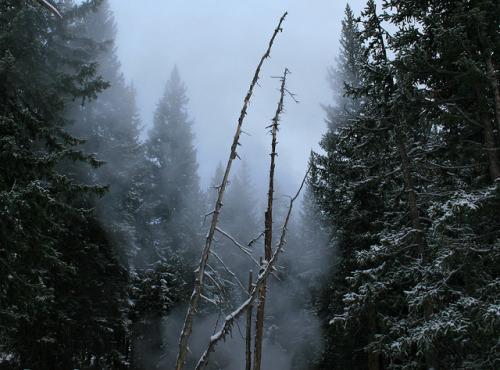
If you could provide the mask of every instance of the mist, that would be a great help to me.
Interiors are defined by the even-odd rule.
[[[277,170],[287,194],[294,192],[306,170],[310,149],[320,150],[318,143],[326,128],[320,103],[328,104],[331,94],[326,78],[327,68],[334,64],[339,48],[340,23],[344,15],[345,2],[319,1],[312,5],[299,1],[284,1],[241,3],[222,1],[208,5],[201,1],[179,2],[143,1],[139,7],[135,3],[111,0],[110,5],[117,23],[116,49],[126,79],[132,83],[137,92],[137,101],[143,123],[147,129],[151,124],[154,107],[172,68],[176,64],[189,92],[188,112],[195,121],[193,128],[200,166],[199,171],[203,187],[207,186],[218,162],[227,160],[227,148],[232,139],[239,112],[259,58],[263,55],[271,34],[285,10],[288,15],[271,55],[263,67],[259,84],[252,99],[244,129],[249,134],[242,138],[244,154],[251,163],[252,173],[260,179],[267,166],[268,143],[265,130],[274,114],[278,96],[279,82],[271,76],[281,76],[286,66],[292,73],[287,84],[289,91],[295,94],[299,104],[289,101],[285,102],[286,116],[283,120],[280,138],[279,164]],[[358,0],[349,2],[355,12],[360,11],[366,2]],[[265,179],[257,183],[265,187]]]
[[[184,142],[196,155],[197,172],[190,185],[199,186],[205,199],[204,214],[211,214],[221,179],[216,166],[224,168],[245,94],[256,66],[281,15],[286,11],[290,13],[277,37],[270,59],[265,61],[245,119],[237,160],[232,171],[218,226],[244,247],[263,232],[269,168],[270,141],[269,128],[279,97],[280,77],[286,67],[291,71],[286,86],[285,109],[280,118],[276,164],[274,220],[276,244],[287,209],[289,196],[295,193],[306,171],[310,150],[319,150],[318,143],[324,131],[324,113],[320,105],[329,95],[325,69],[334,62],[335,48],[326,46],[337,38],[343,5],[323,5],[311,8],[297,3],[280,6],[236,6],[229,2],[208,9],[197,3],[167,6],[163,3],[143,4],[131,14],[126,4],[109,1],[117,23],[116,51],[124,75],[136,91],[136,100],[143,127],[140,138],[146,144],[146,153],[152,153],[155,140],[162,140],[158,121],[163,101],[173,98],[167,93],[175,72],[179,77],[183,104],[179,108],[189,129],[183,137],[193,136],[192,142]],[[331,269],[334,247],[329,241],[328,231],[316,226],[316,233],[306,232],[313,225],[319,225],[321,220],[300,214],[301,204],[297,201],[287,238],[286,253],[280,258],[275,275],[269,279],[264,330],[262,368],[291,369],[311,369],[320,361],[323,347],[321,322],[312,306],[322,278]],[[195,270],[209,221],[205,221],[197,230],[193,230],[204,215],[193,216],[199,209],[200,197],[193,192],[177,204],[177,208],[188,210],[190,227],[171,220],[159,221],[153,214],[145,224],[150,236],[135,241],[137,253],[131,260],[143,282],[149,281],[162,294],[175,297],[155,314],[149,309],[137,312],[133,349],[136,366],[142,368],[173,368],[176,360],[179,336],[186,313],[185,301],[191,285],[189,273]],[[247,283],[249,271],[257,275],[259,267],[255,262],[264,254],[262,237],[250,246],[252,257],[248,257],[223,235],[217,234],[212,248],[218,259],[209,263],[211,278],[203,289],[208,300],[197,311],[186,360],[186,368],[194,368],[214,332],[218,330],[225,316],[245,300],[245,292],[238,287]],[[242,317],[232,329],[231,338],[218,345],[209,363],[209,368],[245,368],[244,340],[245,321]],[[184,171],[185,175],[175,172],[158,176],[162,187],[170,188],[168,177],[184,177],[193,175]],[[189,241],[176,241],[180,229],[184,235],[193,235]],[[154,154],[154,162],[161,163],[162,159]],[[151,205],[158,201],[150,193]],[[164,273],[180,276],[168,279]],[[154,187],[149,190],[163,197]],[[170,284],[179,292],[172,294]]]
[[[41,369],[201,369],[457,368],[498,368],[500,223],[498,216],[500,167],[499,3],[494,1],[390,1],[356,1],[349,5],[332,1],[212,2],[89,0],[0,0],[0,154],[0,368]]]
[[[65,367],[137,368],[172,368],[176,360],[179,340],[189,301],[197,281],[196,273],[220,190],[227,187],[223,202],[191,335],[185,368],[193,368],[225,318],[248,298],[250,272],[255,280],[265,268],[263,235],[271,150],[269,128],[280,97],[280,76],[289,69],[278,135],[274,192],[272,249],[277,248],[290,203],[305,176],[311,149],[317,150],[325,127],[321,102],[330,100],[325,71],[335,58],[339,23],[343,16],[343,6],[324,1],[313,7],[296,2],[241,4],[225,1],[214,4],[150,1],[138,3],[111,1],[55,1],[62,20],[30,3],[17,4],[21,15],[45,32],[47,55],[31,51],[38,64],[49,63],[37,86],[15,80],[15,94],[26,94],[12,112],[30,112],[32,102],[36,118],[53,130],[50,137],[21,126],[18,130],[32,136],[25,141],[34,144],[34,164],[24,172],[35,174],[26,180],[48,187],[43,194],[65,190],[40,207],[50,220],[32,240],[44,240],[49,251],[44,256],[51,271],[27,267],[32,279],[45,294],[38,300],[58,303],[73,332],[50,320],[55,303],[26,326],[41,327],[33,343],[52,343],[55,349],[41,361],[49,368],[60,368],[63,354]],[[329,231],[323,227],[311,196],[301,195],[295,202],[283,252],[266,283],[267,295],[263,339],[262,368],[309,369],[319,364],[323,348],[322,324],[314,308],[323,276],[331,269],[336,247],[330,242]],[[219,343],[208,364],[209,369],[244,368],[246,319],[243,315],[234,325],[224,343]],[[287,10],[289,14],[264,64],[249,104],[236,154],[229,152],[248,87],[280,18]],[[1,346],[0,365],[30,368],[39,360],[21,345],[16,350]],[[235,158],[227,184],[221,181],[228,158]],[[28,102],[44,95],[45,88],[55,100]],[[9,343],[22,342],[23,333],[14,331]],[[70,340],[75,341],[74,351],[60,349]],[[41,163],[51,166],[46,172],[34,170]],[[18,75],[36,75],[35,69],[30,67]],[[255,337],[256,305],[254,301],[252,331]],[[77,343],[77,332],[85,332],[88,338]],[[15,177],[9,185],[12,191],[18,185]],[[61,208],[52,214],[56,198]],[[47,181],[46,175],[54,169],[55,176]],[[36,116],[50,107],[47,117]],[[24,273],[24,265],[13,267]],[[11,158],[17,158],[14,145]],[[37,263],[27,258],[26,265]]]

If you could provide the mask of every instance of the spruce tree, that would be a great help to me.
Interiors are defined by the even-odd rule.
[[[135,305],[133,339],[134,361],[137,366],[145,366],[150,356],[159,356],[165,353],[160,322],[174,307],[188,298],[192,284],[192,275],[195,251],[201,244],[201,225],[203,213],[203,206],[197,171],[196,151],[193,145],[192,121],[188,120],[186,89],[175,66],[155,111],[153,125],[146,143],[146,160],[143,165],[141,190],[144,201],[139,214],[137,227],[140,249],[134,263],[137,269],[137,279],[134,299]]]
[[[495,351],[496,343],[492,336],[498,323],[493,319],[486,326],[482,320],[499,296],[495,286],[498,273],[492,261],[498,257],[497,137],[493,127],[497,124],[495,83],[492,79],[491,68],[495,61],[497,17],[492,17],[488,2],[434,2],[432,8],[420,2],[386,1],[383,14],[377,14],[374,1],[369,1],[361,19],[363,28],[360,34],[367,48],[361,70],[363,83],[359,88],[348,91],[352,97],[362,97],[364,104],[362,116],[352,121],[344,132],[354,133],[335,143],[336,151],[344,150],[344,156],[317,157],[319,166],[313,171],[317,193],[325,211],[332,219],[342,252],[347,230],[352,229],[352,217],[346,225],[340,215],[354,205],[357,187],[372,188],[378,207],[370,211],[368,203],[362,204],[357,213],[371,216],[358,232],[373,237],[363,248],[362,239],[354,243],[350,260],[343,256],[342,266],[351,261],[344,273],[346,284],[336,308],[344,307],[331,321],[334,332],[355,334],[352,349],[368,351],[368,367],[377,368],[383,364],[391,368],[450,367],[495,367],[498,361]],[[351,163],[351,170],[364,169],[360,177],[338,182],[339,175],[331,176],[335,165]],[[370,331],[366,337],[352,332],[364,319]],[[390,36],[382,26],[382,21],[391,21],[398,30]],[[335,212],[328,205],[341,194],[344,198]],[[348,137],[356,139],[356,146],[345,148]],[[471,272],[480,265],[480,275]],[[343,285],[334,282],[333,289]]]
[[[326,106],[328,130],[320,143],[326,154],[313,153],[311,158],[312,166],[310,181],[318,205],[322,210],[326,223],[331,225],[330,238],[337,247],[339,261],[333,253],[331,264],[335,266],[332,273],[330,282],[324,285],[319,304],[319,312],[325,323],[325,351],[322,367],[348,367],[355,363],[368,367],[368,358],[365,351],[360,351],[369,341],[370,328],[367,312],[360,316],[361,327],[347,327],[342,330],[329,324],[332,317],[343,310],[343,298],[350,288],[346,278],[357,265],[356,252],[367,248],[378,239],[377,233],[383,226],[377,221],[385,207],[387,185],[380,173],[386,172],[384,167],[387,161],[387,155],[383,149],[386,145],[386,137],[377,130],[373,130],[375,123],[362,121],[366,107],[366,98],[359,90],[364,86],[362,66],[367,60],[367,51],[362,41],[358,25],[351,9],[347,5],[345,18],[342,23],[341,48],[336,68],[330,68],[328,77],[334,96],[333,105]]]
[[[94,101],[84,106],[75,103],[71,108],[70,116],[74,121],[70,129],[73,135],[87,142],[81,147],[87,152],[93,153],[97,159],[106,163],[96,171],[84,166],[72,166],[67,170],[73,172],[75,177],[81,181],[90,184],[107,185],[109,189],[105,196],[95,203],[97,214],[107,229],[116,250],[121,256],[124,264],[128,265],[138,248],[136,238],[135,225],[136,211],[141,205],[142,198],[140,192],[140,167],[144,161],[144,149],[139,141],[140,129],[140,121],[135,101],[135,93],[132,87],[127,85],[121,72],[114,42],[116,35],[116,28],[113,15],[109,8],[109,4],[106,0],[79,25],[78,32],[95,43],[95,53],[92,57],[98,62],[97,72],[110,86]]]
[[[258,236],[260,231],[263,229],[263,225],[259,227],[256,215],[257,209],[256,210],[257,201],[255,195],[255,190],[253,182],[251,178],[250,167],[246,159],[243,159],[237,173],[232,178],[229,183],[223,209],[220,216],[221,228],[232,236],[240,243],[245,245]]]
[[[103,195],[103,187],[80,184],[58,170],[63,161],[84,162],[95,168],[101,163],[76,148],[81,141],[68,134],[65,110],[68,102],[74,99],[83,104],[95,98],[107,85],[101,78],[96,78],[96,64],[89,60],[91,40],[77,35],[76,27],[99,3],[91,1],[77,7],[70,1],[59,2],[58,7],[64,20],[57,19],[36,3],[12,1],[0,1],[0,24],[2,49],[0,72],[1,137],[0,192],[1,241],[0,254],[0,326],[2,331],[0,345],[1,367],[50,369],[64,367],[71,368],[92,366],[120,368],[126,365],[126,335],[116,301],[123,298],[124,273],[109,243],[90,210],[89,200],[93,194]]]

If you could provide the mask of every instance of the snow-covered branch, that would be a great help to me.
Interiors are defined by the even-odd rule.
[[[220,186],[219,193],[212,218],[210,229],[207,235],[204,249],[199,264],[192,294],[190,300],[183,328],[180,335],[179,344],[179,350],[176,362],[176,370],[180,370],[184,367],[184,362],[188,349],[188,340],[192,331],[193,322],[196,309],[201,293],[207,262],[221,207],[222,207],[222,201],[226,185],[227,184],[233,160],[238,156],[236,150],[237,146],[240,145],[239,140],[242,130],[243,123],[250,100],[254,88],[258,81],[261,68],[265,59],[269,57],[274,40],[278,33],[282,31],[281,26],[287,14],[286,11],[281,18],[270,40],[267,50],[260,60],[251,83],[243,104],[234,138],[222,182]]]
[[[218,227],[216,227],[216,231],[217,231],[229,239],[241,250],[252,259],[254,263],[258,266],[259,266],[259,264],[254,258],[252,254],[252,251],[241,244],[237,241],[231,235],[226,232],[222,230]]]
[[[278,259],[279,254],[282,252],[283,245],[285,244],[285,239],[287,228],[294,202],[300,194],[310,170],[309,168],[306,173],[298,190],[295,196],[290,199],[289,207],[282,229],[281,236],[272,258],[264,263],[255,284],[252,288],[248,299],[244,301],[241,305],[227,316],[226,316],[224,324],[220,330],[210,337],[210,340],[206,350],[201,357],[195,369],[203,369],[207,365],[210,354],[214,351],[216,345],[220,340],[225,338],[230,331],[235,320],[243,314],[252,304],[270,273],[272,273],[274,266]]]

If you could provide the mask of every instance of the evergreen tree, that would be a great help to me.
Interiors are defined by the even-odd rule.
[[[144,152],[139,140],[140,124],[135,101],[135,94],[133,88],[127,85],[121,71],[114,44],[116,29],[113,16],[110,10],[108,1],[104,0],[96,10],[89,15],[79,28],[78,32],[96,42],[95,59],[98,63],[97,73],[111,85],[94,101],[84,106],[74,104],[70,115],[75,121],[71,127],[71,134],[86,141],[82,147],[86,151],[94,154],[97,159],[107,164],[94,171],[84,166],[71,166],[68,171],[77,172],[73,175],[81,181],[91,184],[108,185],[109,189],[105,197],[96,202],[97,215],[102,220],[117,251],[122,257],[124,265],[130,263],[129,259],[137,252],[135,225],[136,211],[141,205],[140,182],[141,178],[140,167],[144,161]]]
[[[154,124],[146,144],[148,165],[147,181],[151,187],[148,191],[150,212],[149,223],[152,231],[157,242],[169,244],[172,253],[184,253],[196,246],[197,235],[200,224],[199,206],[200,200],[199,178],[197,172],[196,151],[193,145],[194,136],[191,130],[192,121],[189,121],[185,106],[188,101],[185,94],[186,90],[180,79],[178,71],[175,66],[165,88],[164,95],[160,100],[154,115]]]
[[[82,142],[66,132],[65,109],[69,100],[76,99],[83,103],[95,98],[107,84],[96,76],[96,65],[89,58],[92,40],[77,36],[76,27],[99,3],[91,1],[76,7],[69,1],[60,2],[57,7],[63,15],[63,20],[56,19],[36,4],[8,0],[0,2],[1,55],[0,74],[1,135],[0,194],[1,239],[0,254],[0,329],[0,368],[50,368],[91,366],[120,368],[126,365],[127,345],[119,308],[114,302],[123,298],[124,273],[100,227],[90,211],[89,200],[92,194],[103,194],[103,187],[77,184],[56,169],[64,161],[85,162],[96,168],[100,163],[76,148]]]
[[[333,94],[333,105],[322,106],[327,116],[326,120],[328,127],[328,131],[323,140],[323,149],[328,150],[328,145],[327,141],[328,135],[337,133],[338,129],[346,125],[358,116],[362,108],[362,98],[357,99],[347,96],[347,90],[354,88],[359,88],[362,84],[362,78],[360,70],[360,63],[364,60],[363,56],[365,49],[363,44],[359,36],[359,29],[353,12],[348,3],[345,9],[345,17],[341,24],[341,31],[339,55],[336,60],[336,68],[330,67],[328,70],[327,79]]]
[[[319,304],[319,312],[325,323],[325,352],[322,366],[336,368],[349,367],[356,363],[360,367],[369,367],[367,353],[361,350],[369,341],[370,328],[367,314],[358,317],[362,325],[341,330],[329,324],[332,316],[343,310],[343,296],[350,291],[346,278],[356,265],[356,251],[366,249],[378,239],[377,234],[383,226],[378,220],[386,205],[388,185],[382,174],[386,172],[385,166],[389,161],[389,156],[384,149],[387,145],[387,138],[383,135],[384,131],[372,130],[374,123],[363,121],[366,107],[366,97],[357,91],[364,86],[362,66],[367,60],[367,52],[362,41],[358,25],[349,6],[346,6],[346,19],[342,22],[341,49],[336,68],[329,69],[329,78],[334,95],[334,104],[326,107],[328,130],[320,144],[327,154],[323,155],[313,153],[311,158],[312,164],[310,183],[326,223],[332,225],[330,229],[332,243],[335,243],[340,261],[336,260],[336,254],[332,254],[331,264],[335,266],[329,284],[325,284]],[[367,131],[364,126],[371,126]]]
[[[255,195],[255,190],[251,176],[249,164],[244,158],[237,172],[232,178],[229,183],[225,197],[224,206],[219,217],[221,228],[235,238],[241,244],[246,245],[254,238],[256,238],[263,229],[263,224],[259,227],[257,219],[257,208],[256,210],[257,201]]]
[[[489,317],[486,311],[498,297],[495,280],[498,273],[491,262],[498,257],[498,216],[490,217],[498,211],[497,154],[498,139],[493,128],[496,122],[495,87],[491,74],[496,36],[486,37],[484,31],[497,29],[497,17],[491,17],[485,2],[434,2],[432,8],[420,2],[389,1],[385,5],[385,13],[377,15],[374,1],[369,1],[363,15],[361,36],[367,48],[361,68],[363,85],[348,91],[352,97],[362,97],[364,104],[362,115],[350,123],[333,147],[343,155],[317,156],[313,179],[322,207],[336,228],[343,259],[339,270],[346,284],[333,280],[332,292],[344,285],[341,296],[331,294],[333,311],[343,307],[332,320],[332,331],[341,335],[350,334],[355,340],[350,343],[353,352],[363,350],[368,353],[367,367],[374,368],[384,365],[394,368],[447,367],[495,367],[499,357],[494,355],[497,344],[492,335],[498,324],[494,319],[484,326],[482,318]],[[345,255],[346,231],[355,230],[353,218],[341,217],[356,204],[356,190],[363,188],[372,192],[370,201],[359,204],[356,218],[363,214],[367,222],[362,225],[357,234],[372,237],[352,239],[350,259]],[[357,178],[334,175],[342,164],[350,164],[352,172],[363,170]],[[383,19],[392,22],[398,31],[390,36],[382,27]],[[361,322],[367,322],[368,333],[355,332]],[[481,275],[472,278],[471,270],[481,265]],[[345,147],[350,138],[356,138],[355,146]],[[469,338],[458,342],[456,338]]]
[[[205,209],[205,213],[208,214],[214,210],[216,201],[218,197],[218,189],[221,184],[223,180],[224,170],[220,161],[216,168],[215,173],[210,182],[209,188],[205,191],[205,203],[206,201]]]
[[[143,165],[142,192],[144,201],[138,219],[138,237],[140,249],[135,261],[138,276],[134,298],[135,304],[133,344],[134,348],[134,361],[137,367],[149,362],[151,356],[158,358],[165,353],[160,323],[162,318],[177,304],[185,301],[190,295],[193,280],[192,273],[196,248],[201,245],[201,226],[203,207],[197,171],[196,151],[193,146],[192,121],[189,121],[185,106],[187,102],[186,89],[180,79],[177,68],[174,68],[166,85],[164,93],[156,108],[153,125],[146,143],[146,161]]]

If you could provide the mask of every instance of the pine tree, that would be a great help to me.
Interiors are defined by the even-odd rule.
[[[97,159],[106,163],[95,171],[83,166],[71,166],[69,170],[75,172],[74,176],[83,182],[110,186],[109,190],[103,198],[96,202],[97,215],[102,220],[117,251],[122,257],[123,263],[128,265],[132,256],[137,252],[135,225],[135,211],[141,204],[140,186],[135,182],[140,182],[140,166],[144,161],[144,149],[139,141],[140,123],[136,106],[134,89],[126,84],[116,53],[114,42],[117,30],[107,1],[103,1],[97,9],[89,15],[79,28],[79,33],[93,40],[96,45],[94,58],[98,61],[97,73],[111,85],[100,95],[99,99],[83,106],[74,103],[70,116],[75,120],[71,127],[71,134],[87,142],[82,146],[85,151],[94,154]]]
[[[336,266],[332,273],[330,282],[324,286],[319,305],[319,312],[325,323],[326,335],[325,339],[326,347],[322,366],[339,368],[353,366],[368,367],[368,358],[365,351],[360,350],[368,343],[371,330],[367,313],[359,317],[362,326],[348,327],[342,330],[329,324],[332,317],[342,311],[344,306],[343,298],[350,288],[346,278],[357,265],[356,252],[365,249],[378,240],[377,233],[382,229],[382,225],[378,219],[386,207],[387,193],[389,185],[381,174],[385,173],[389,155],[386,150],[387,138],[383,131],[375,128],[375,122],[365,122],[366,96],[358,91],[365,86],[362,66],[367,60],[367,51],[362,41],[358,25],[350,8],[346,6],[346,19],[342,22],[341,49],[336,68],[329,69],[329,79],[334,95],[334,104],[326,107],[328,130],[320,144],[325,151],[325,155],[313,153],[311,158],[312,166],[310,182],[326,222],[331,225],[331,241],[337,245],[339,262],[333,254],[331,263]]]
[[[138,277],[134,299],[136,303],[133,340],[135,363],[142,367],[151,355],[158,356],[164,353],[160,320],[178,304],[184,302],[188,298],[192,284],[192,275],[195,249],[201,245],[201,225],[203,213],[203,206],[197,171],[196,151],[193,145],[192,121],[189,121],[185,105],[187,104],[186,89],[180,79],[178,71],[175,66],[166,85],[164,93],[156,108],[153,125],[146,143],[146,161],[143,166],[142,191],[144,203],[140,212],[138,226],[138,238],[140,249],[135,261]]]
[[[435,352],[438,366],[495,367],[499,360],[494,354],[497,343],[491,336],[495,321],[483,327],[482,316],[475,316],[492,305],[499,292],[494,288],[484,295],[483,286],[493,287],[498,273],[491,263],[498,255],[498,147],[499,139],[493,128],[498,122],[495,104],[495,87],[490,78],[491,56],[499,46],[497,35],[499,7],[488,2],[439,2],[429,9],[417,4],[399,2],[390,20],[402,29],[393,44],[401,51],[396,66],[411,84],[423,86],[410,105],[420,110],[422,118],[432,123],[432,134],[427,134],[428,141],[419,147],[414,156],[429,169],[424,178],[433,180],[420,192],[431,201],[426,206],[430,221],[429,229],[428,258],[431,262],[423,269],[408,269],[405,274],[412,276],[411,287],[405,290],[409,314],[405,319],[392,315],[387,318],[393,333],[382,339],[389,339],[382,347],[385,352],[392,346],[390,361],[396,365],[407,361],[403,353],[411,348],[424,352],[430,349]],[[413,15],[411,20],[422,27],[407,27],[409,6]],[[463,336],[471,339],[458,345],[455,338]],[[476,278],[471,278],[473,268],[482,270]]]
[[[1,367],[11,367],[50,369],[62,367],[98,366],[119,368],[125,366],[127,349],[122,322],[109,317],[121,318],[114,301],[123,299],[123,271],[101,229],[90,211],[89,200],[93,194],[103,195],[104,188],[76,183],[57,170],[62,161],[85,162],[96,168],[100,163],[76,148],[82,142],[66,132],[68,121],[64,113],[68,101],[75,99],[86,104],[108,85],[96,76],[96,65],[87,59],[92,41],[76,35],[76,27],[99,3],[90,1],[76,8],[71,1],[60,2],[57,7],[63,15],[63,20],[56,19],[44,9],[30,2],[0,1],[0,21],[2,50],[0,71],[1,139],[0,192],[1,206],[0,287]],[[97,294],[103,299],[91,301]],[[110,277],[103,281],[107,273]]]
[[[186,89],[180,79],[178,71],[175,66],[165,88],[164,95],[160,100],[154,115],[154,125],[149,134],[149,138],[146,144],[148,162],[150,163],[148,179],[152,187],[150,191],[152,218],[156,218],[155,222],[158,226],[156,230],[172,240],[170,246],[173,252],[184,252],[193,247],[197,238],[195,230],[199,228],[200,222],[199,209],[200,199],[199,178],[197,172],[196,151],[193,145],[194,136],[191,130],[192,122],[188,120],[188,116],[185,107],[188,101],[185,95]]]
[[[371,188],[378,207],[370,209],[367,203],[361,203],[357,213],[370,217],[358,232],[373,236],[367,245],[359,237],[352,247],[351,259],[344,256],[340,269],[347,278],[345,285],[334,281],[332,288],[345,287],[334,309],[343,306],[343,312],[332,320],[333,332],[350,333],[365,319],[370,330],[369,336],[355,335],[356,341],[351,343],[353,351],[362,349],[368,352],[368,366],[374,368],[384,364],[392,368],[449,367],[495,367],[499,357],[493,355],[497,344],[491,335],[497,326],[495,319],[485,326],[478,315],[490,317],[485,313],[499,295],[495,287],[498,273],[491,263],[498,255],[498,218],[491,216],[498,210],[496,137],[493,128],[496,121],[495,84],[491,79],[492,51],[495,37],[485,38],[483,31],[497,27],[497,18],[489,16],[485,2],[435,2],[431,8],[420,2],[391,1],[385,4],[385,12],[378,16],[374,1],[369,1],[363,15],[361,36],[367,47],[362,68],[362,86],[348,92],[354,97],[362,97],[364,101],[362,116],[352,121],[343,131],[343,136],[333,147],[345,156],[316,157],[319,165],[313,174],[316,190],[323,208],[334,224],[341,250],[345,251],[346,233],[354,224],[352,218],[341,218],[355,203],[356,188]],[[338,165],[347,164],[364,171],[359,178],[331,177]],[[384,20],[392,22],[398,30],[390,36],[381,25]],[[473,278],[472,269],[481,265],[481,274]],[[356,146],[346,147],[349,138],[355,138]],[[343,200],[336,203],[338,210],[330,206],[342,194]],[[456,338],[470,338],[458,343]]]
[[[328,144],[326,141],[329,134],[334,134],[338,132],[338,129],[348,124],[351,120],[355,119],[362,109],[362,99],[354,99],[346,94],[348,90],[354,88],[359,88],[362,84],[362,78],[360,70],[360,64],[363,60],[363,55],[365,51],[364,45],[359,37],[359,29],[353,12],[348,3],[345,9],[345,17],[341,24],[342,27],[341,32],[339,55],[336,60],[336,68],[330,67],[328,70],[327,79],[333,94],[333,105],[322,106],[327,115],[326,121],[328,126],[328,131],[323,140],[323,149],[327,150]]]
[[[259,227],[256,214],[257,210],[256,208],[257,202],[255,195],[255,190],[251,176],[249,164],[244,158],[237,172],[230,181],[225,198],[223,210],[221,211],[220,220],[221,228],[232,236],[243,245],[247,245],[252,239],[257,237],[264,226]]]

